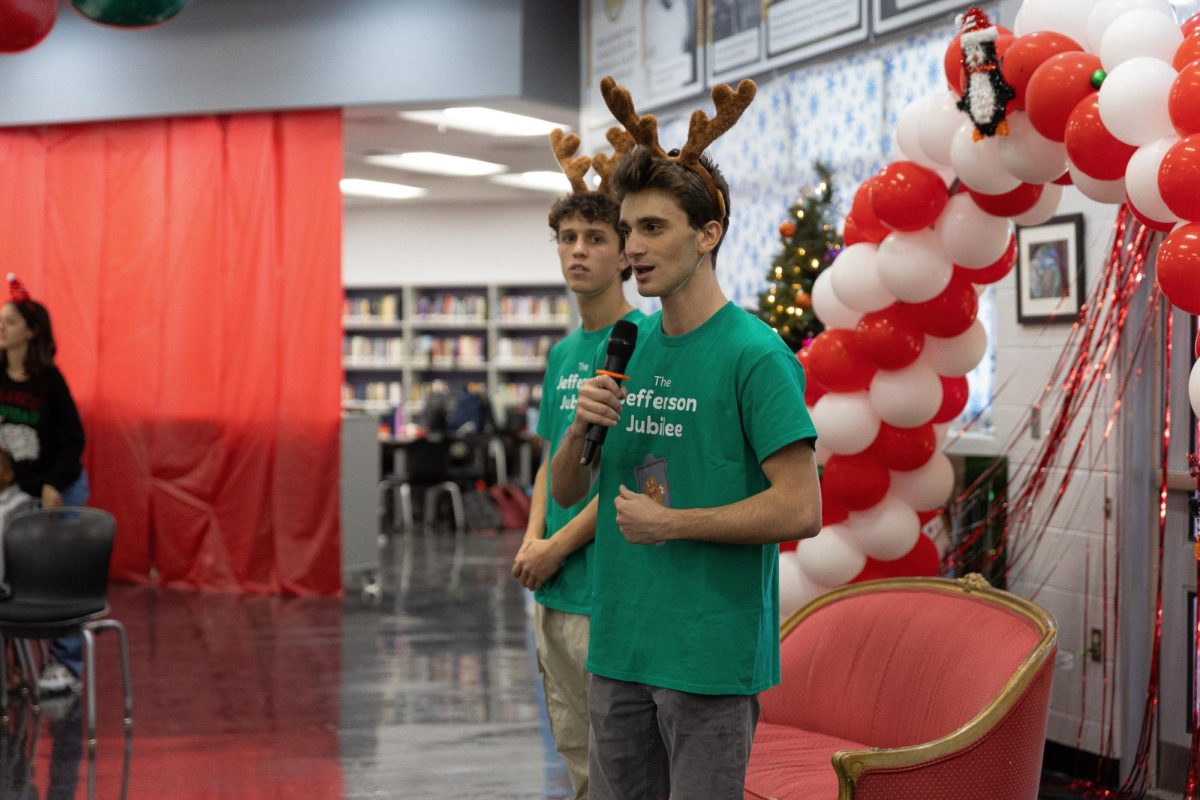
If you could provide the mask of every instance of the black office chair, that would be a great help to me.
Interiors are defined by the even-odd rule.
[[[85,671],[82,686],[86,701],[89,748],[96,745],[94,634],[112,629],[118,633],[124,693],[125,730],[132,726],[132,691],[127,641],[124,626],[108,616],[107,592],[109,565],[115,531],[115,520],[110,513],[89,507],[29,510],[10,519],[4,534],[5,577],[13,594],[0,603],[0,652],[6,639],[48,639],[70,634],[82,634],[84,642]],[[8,711],[8,695],[0,691],[0,712],[6,720]],[[0,658],[0,687],[7,685],[5,659]]]

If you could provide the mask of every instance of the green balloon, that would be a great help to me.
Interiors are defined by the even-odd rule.
[[[71,0],[72,5],[82,14],[93,21],[108,25],[123,27],[144,27],[158,24],[173,18],[189,4],[190,0]]]
[[[1091,76],[1091,83],[1095,89],[1099,89],[1107,77],[1106,71],[1102,69],[1096,69]]]

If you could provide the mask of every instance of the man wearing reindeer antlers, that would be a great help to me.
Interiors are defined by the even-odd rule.
[[[513,564],[512,574],[524,587],[535,590],[535,639],[551,728],[577,800],[588,798],[588,689],[587,650],[591,593],[590,558],[597,508],[594,490],[574,505],[566,508],[548,500],[548,461],[557,450],[574,413],[578,386],[591,375],[590,363],[597,348],[603,346],[617,319],[636,321],[645,316],[626,301],[622,285],[632,274],[623,253],[623,239],[617,228],[619,208],[606,194],[614,162],[603,153],[592,158],[576,155],[580,137],[556,129],[550,136],[556,159],[571,183],[572,193],[555,201],[549,213],[564,281],[576,298],[582,325],[553,347],[547,361],[537,433],[547,444],[548,452],[536,474],[526,535]],[[618,155],[633,147],[627,133],[614,128],[609,137]],[[598,191],[591,191],[583,178],[592,167],[602,179]]]
[[[620,161],[612,177],[628,256],[641,294],[661,298],[662,311],[643,320],[623,385],[608,375],[593,376],[580,387],[576,414],[552,464],[552,494],[564,506],[585,496],[594,479],[599,488],[588,665],[591,672],[591,798],[742,798],[745,769],[758,716],[757,693],[779,682],[778,542],[816,535],[820,521],[820,503],[813,448],[816,433],[803,403],[804,375],[792,353],[764,323],[727,300],[716,279],[715,258],[729,221],[728,185],[703,149],[733,125],[754,96],[754,83],[743,81],[736,92],[723,85],[713,90],[717,117],[694,112],[686,146],[669,154],[658,144],[656,119],[637,115],[628,93],[607,77],[601,84],[607,104],[639,145]],[[580,464],[588,425],[607,427],[607,439],[590,467]]]

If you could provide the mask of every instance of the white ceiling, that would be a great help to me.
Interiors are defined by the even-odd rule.
[[[547,137],[497,137],[454,130],[440,130],[434,126],[402,119],[398,113],[403,110],[430,109],[438,106],[376,106],[347,108],[344,112],[344,177],[386,181],[422,187],[429,190],[425,196],[413,200],[391,201],[344,196],[346,208],[386,205],[398,207],[447,203],[522,202],[551,197],[548,193],[500,185],[481,177],[445,177],[390,168],[366,163],[364,157],[371,154],[429,151],[480,159],[505,165],[512,173],[557,169]],[[523,100],[480,100],[472,103],[459,102],[455,105],[479,105],[562,123],[571,128],[578,126],[578,110]]]

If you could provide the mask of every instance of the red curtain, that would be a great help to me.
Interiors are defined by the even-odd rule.
[[[119,579],[172,586],[258,593],[337,594],[341,587],[338,501],[339,463],[340,348],[341,118],[338,110],[221,116],[0,130],[0,161],[6,168],[0,187],[0,258],[52,312],[60,364],[80,409],[88,438],[85,461],[92,490],[91,504],[114,512],[119,525],[111,572]]]

